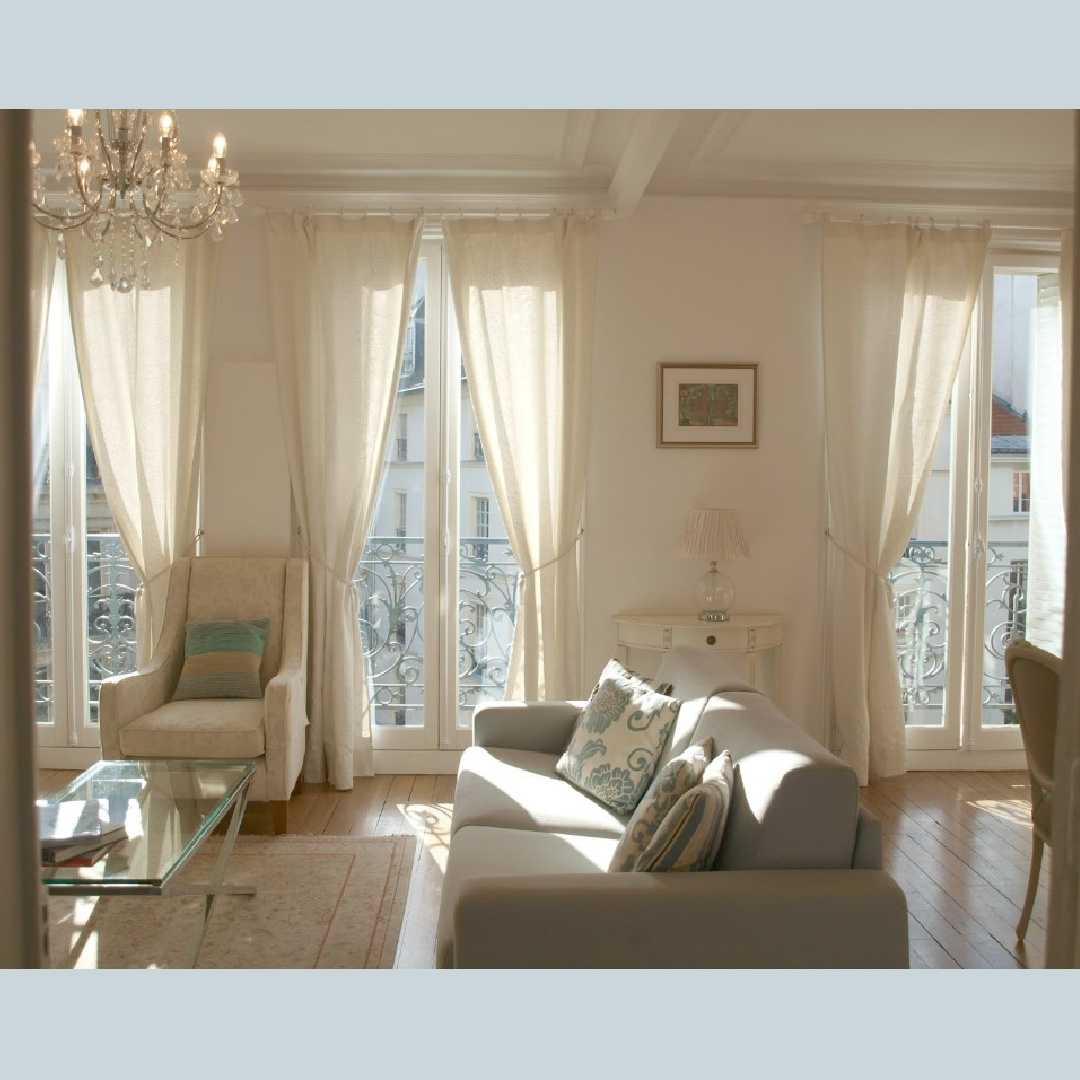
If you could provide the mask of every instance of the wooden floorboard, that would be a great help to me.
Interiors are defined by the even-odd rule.
[[[1052,849],[1046,849],[1026,944],[1016,943],[1015,928],[1026,891],[1031,839],[1028,780],[1025,771],[1000,772],[927,772],[880,780],[862,789],[862,802],[882,823],[884,865],[905,891],[908,901],[911,968],[1023,968],[1044,966]],[[339,791],[326,784],[307,784],[289,803],[290,833],[372,836],[411,834],[419,838],[396,966],[410,968],[434,967],[439,903],[449,844],[455,780],[454,775],[383,775],[357,778],[351,791]],[[77,775],[75,771],[41,770],[38,777],[40,794],[56,792]],[[243,832],[271,832],[269,813],[254,803],[245,817]]]

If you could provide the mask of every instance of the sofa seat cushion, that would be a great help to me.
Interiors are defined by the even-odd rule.
[[[121,751],[125,756],[138,757],[218,758],[255,759],[265,753],[264,724],[264,699],[197,699],[169,703],[138,718],[121,728],[119,738]]]
[[[856,773],[780,712],[763,694],[732,692],[712,697],[699,722],[694,738],[713,737],[716,745],[730,750],[734,767],[732,802],[721,846],[714,865],[715,869],[824,869],[851,868],[859,813],[859,788]]]
[[[463,888],[473,881],[485,878],[606,873],[618,840],[608,837],[471,826],[456,830],[450,849],[442,885],[441,907],[436,946],[437,967],[451,967],[453,960],[453,915]]]
[[[615,838],[621,837],[628,820],[574,787],[554,772],[558,756],[535,751],[471,746],[462,753],[455,792],[452,829],[455,836],[464,826],[490,826],[508,829],[560,832]]]

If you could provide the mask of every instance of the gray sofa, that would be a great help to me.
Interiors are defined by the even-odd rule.
[[[660,764],[711,734],[717,750],[730,749],[736,772],[731,809],[713,871],[696,873],[607,872],[607,867],[627,821],[563,780],[554,770],[583,702],[503,703],[478,707],[474,717],[473,745],[464,752],[459,767],[437,942],[437,966],[478,968],[695,967],[908,967],[907,911],[904,893],[882,867],[880,823],[860,806],[856,774],[782,714],[766,697],[725,671],[723,658],[706,649],[675,648],[666,653],[658,676],[683,703]]]

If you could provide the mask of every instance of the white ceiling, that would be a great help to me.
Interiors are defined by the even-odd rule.
[[[244,193],[258,204],[283,199],[440,201],[465,205],[506,199],[508,207],[547,203],[631,212],[642,195],[738,195],[925,205],[1062,210],[1072,206],[1073,111],[1063,110],[177,110],[182,145],[193,165],[209,154],[211,138],[219,129],[228,136],[230,165],[239,170]],[[47,161],[51,140],[61,130],[63,113],[37,110],[34,115],[35,139]]]

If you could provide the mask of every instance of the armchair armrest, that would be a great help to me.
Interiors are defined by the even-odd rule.
[[[454,966],[474,968],[682,968],[825,968],[908,967],[907,901],[898,884],[883,870],[775,870],[686,873],[606,873],[478,878],[462,885],[453,919]]]
[[[304,559],[290,558],[287,563],[283,623],[281,669],[268,681],[265,692],[265,756],[269,800],[288,801],[303,765],[306,727],[308,723],[306,695],[307,691],[308,624],[309,607],[308,564]]]
[[[135,719],[168,703],[177,683],[177,669],[172,657],[160,651],[148,667],[142,671],[115,676],[103,681],[100,687],[99,714],[102,757],[106,759],[121,757],[119,737],[121,729]]]
[[[540,702],[504,701],[478,705],[473,714],[473,745],[554,753],[562,753],[569,741],[574,722],[587,703],[583,701],[550,701]]]

